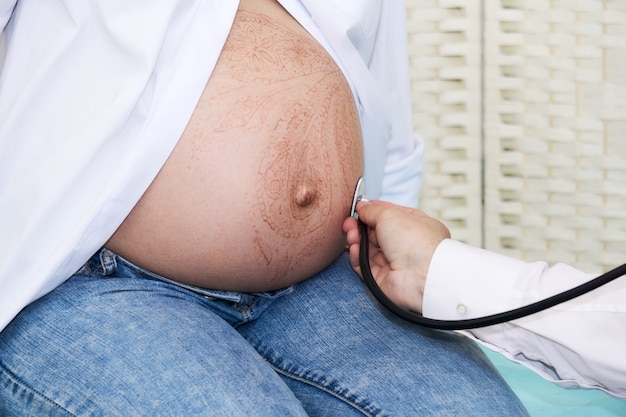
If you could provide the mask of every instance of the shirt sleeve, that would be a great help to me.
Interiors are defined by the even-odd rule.
[[[626,398],[626,357],[623,353],[626,337],[626,281],[622,278],[609,283],[593,292],[534,315],[503,324],[460,332],[486,346],[531,369],[546,379],[566,387],[598,388],[618,397]],[[588,281],[592,276],[561,263],[550,267],[544,262],[528,263],[451,240],[445,240],[438,247],[431,262],[424,294],[423,312],[426,317],[451,320],[472,318],[501,312],[538,301]]]

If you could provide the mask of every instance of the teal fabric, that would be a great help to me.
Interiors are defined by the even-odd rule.
[[[545,380],[532,371],[517,363],[510,361],[502,355],[483,347],[487,355],[527,408],[532,417],[626,417],[626,401],[615,398],[599,390],[565,389]]]

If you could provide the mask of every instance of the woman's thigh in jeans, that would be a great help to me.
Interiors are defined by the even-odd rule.
[[[306,415],[295,397],[278,375],[237,332],[203,303],[204,298],[183,289],[154,280],[108,277],[75,277],[27,308],[0,334],[0,416],[40,415],[141,416],[153,415],[190,416],[198,415],[227,416],[269,415],[273,416]]]
[[[475,343],[458,334],[424,329],[399,319],[380,307],[350,267],[345,256],[314,278],[297,285],[293,293],[277,299],[269,310],[253,322],[238,327],[238,331],[272,364],[303,403],[309,415],[322,416],[350,415],[403,416],[510,416],[528,415],[519,401]]]

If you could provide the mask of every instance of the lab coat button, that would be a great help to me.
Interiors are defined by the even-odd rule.
[[[460,315],[465,315],[467,312],[467,307],[463,304],[459,304],[457,307],[457,313]]]

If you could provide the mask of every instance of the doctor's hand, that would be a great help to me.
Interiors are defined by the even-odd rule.
[[[396,304],[405,309],[421,313],[424,288],[431,259],[439,243],[450,236],[449,230],[439,221],[418,210],[381,201],[360,201],[357,206],[358,217],[369,227],[369,260],[372,273],[381,290]],[[350,262],[354,270],[362,277],[359,261],[360,237],[357,220],[350,216],[343,222],[343,229],[347,234]]]

